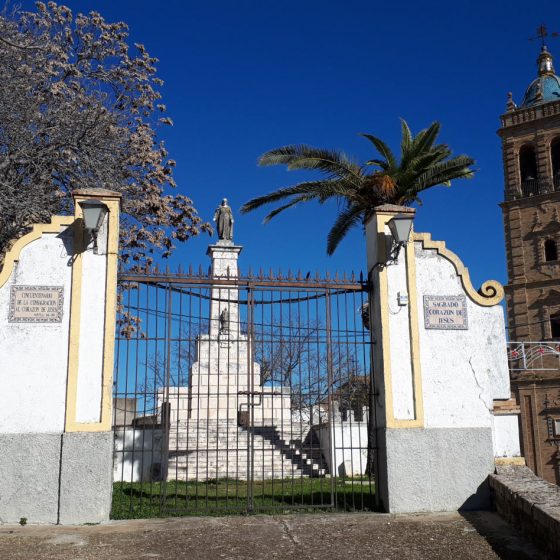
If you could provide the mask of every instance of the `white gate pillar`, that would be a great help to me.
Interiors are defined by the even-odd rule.
[[[468,272],[457,256],[447,250],[443,242],[433,242],[428,234],[413,233],[394,259],[394,245],[388,222],[399,213],[414,216],[414,209],[389,205],[379,207],[366,225],[368,271],[372,286],[370,301],[370,323],[373,339],[373,366],[376,396],[377,491],[380,508],[389,512],[447,511],[488,507],[489,501],[486,478],[495,469],[493,399],[509,400],[510,392],[503,311],[499,304],[503,296],[503,288],[495,281],[486,282],[478,293],[472,286]]]
[[[16,522],[25,517],[29,523],[82,523],[108,521],[111,504],[113,435],[111,429],[117,277],[120,193],[92,188],[75,192],[75,216],[54,216],[49,224],[39,224],[13,244],[6,253],[0,271],[0,450],[0,470],[4,490],[0,494],[0,522]],[[84,229],[82,205],[93,199],[100,202],[106,211],[97,233],[97,246],[94,250],[91,237]]]

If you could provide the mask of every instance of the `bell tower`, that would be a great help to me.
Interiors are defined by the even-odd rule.
[[[512,388],[519,407],[523,454],[529,467],[538,475],[553,483],[560,484],[560,78],[555,74],[553,58],[543,41],[547,31],[543,26],[539,30],[543,43],[537,62],[537,76],[530,84],[519,107],[514,101],[510,92],[498,133],[502,141],[505,182],[505,192],[502,207],[505,232],[508,280],[505,288],[510,347],[510,361]]]
[[[505,181],[505,200],[502,204],[505,231],[508,277],[506,297],[510,341],[533,341],[560,340],[560,91],[560,78],[555,75],[552,56],[544,45],[537,60],[538,76],[528,87],[521,104],[517,106],[509,93],[506,112],[501,118],[501,127],[498,132],[502,140]]]

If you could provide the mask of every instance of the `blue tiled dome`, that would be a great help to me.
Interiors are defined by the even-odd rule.
[[[554,74],[547,74],[549,75],[538,76],[529,86],[522,101],[522,107],[529,107],[541,103],[560,100],[560,78]],[[542,95],[542,97],[538,96],[539,88]]]

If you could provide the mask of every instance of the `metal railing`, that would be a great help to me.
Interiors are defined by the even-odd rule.
[[[522,196],[526,197],[531,196],[542,194],[540,181],[537,179],[526,179],[522,181]]]
[[[507,342],[507,349],[508,361],[510,372],[531,371],[560,371],[560,341],[542,341],[538,342]]]

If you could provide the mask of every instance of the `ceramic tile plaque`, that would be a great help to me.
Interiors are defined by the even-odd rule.
[[[11,287],[10,297],[9,314],[8,321],[14,323],[62,323],[64,290],[63,286],[18,286],[16,285]]]
[[[426,329],[459,330],[468,330],[468,324],[466,296],[462,295],[456,296],[440,296],[424,295],[424,323]]]

